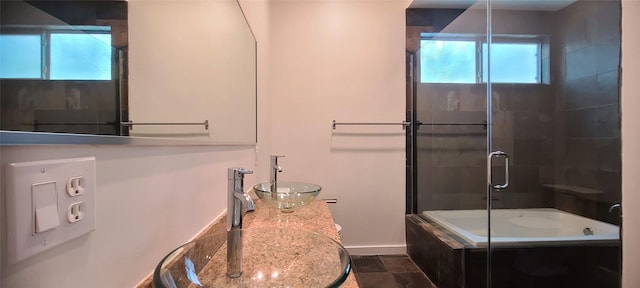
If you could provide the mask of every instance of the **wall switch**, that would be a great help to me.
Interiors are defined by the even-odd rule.
[[[90,157],[15,163],[8,164],[4,180],[6,181],[7,263],[11,265],[20,261],[95,230],[95,195],[96,191],[95,158]]]
[[[60,225],[58,210],[58,199],[56,189],[56,181],[50,181],[48,182],[32,184],[31,188],[32,210],[32,214],[34,218],[33,235],[53,229]]]

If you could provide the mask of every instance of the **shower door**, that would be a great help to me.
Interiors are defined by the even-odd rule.
[[[476,245],[439,226],[430,218],[431,214],[458,212],[467,213],[471,231],[481,237],[486,234],[487,212],[487,156],[490,151],[487,137],[490,127],[487,116],[487,80],[483,78],[483,49],[488,41],[488,4],[486,0],[472,1],[414,1],[417,5],[407,11],[407,66],[408,70],[407,93],[412,95],[408,100],[408,121],[412,123],[407,146],[411,148],[407,156],[409,166],[413,166],[408,176],[407,213],[415,214],[444,232],[427,236],[419,231],[408,235],[407,244],[410,255],[437,287],[486,287],[489,266],[486,240]],[[451,239],[440,240],[443,234],[449,235]]]
[[[487,159],[486,205],[487,209],[486,250],[482,251],[472,250],[465,255],[467,263],[486,263],[486,287],[620,287],[620,219],[620,212],[615,204],[621,201],[619,99],[620,1],[508,1],[489,0],[487,4],[487,39],[476,47],[482,57],[479,82],[486,83]],[[483,287],[471,281],[467,287]]]
[[[457,243],[442,249],[423,249],[414,255],[424,258],[421,267],[438,287],[494,288],[537,287],[620,287],[620,226],[621,177],[619,96],[620,30],[620,0],[564,1],[479,0],[475,1],[415,1],[407,11],[408,89],[407,121],[412,123],[407,144],[411,149],[408,155],[407,211],[442,229]],[[465,232],[440,223],[437,218],[455,214],[455,221],[468,214]],[[414,234],[409,248],[442,244],[438,240],[425,244]]]

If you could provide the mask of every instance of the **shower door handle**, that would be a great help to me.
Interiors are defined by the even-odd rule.
[[[509,157],[505,152],[501,151],[495,151],[488,154],[487,165],[487,177],[488,185],[496,189],[506,189],[509,185]],[[505,184],[493,184],[492,173],[492,166],[494,157],[503,157],[505,160]]]

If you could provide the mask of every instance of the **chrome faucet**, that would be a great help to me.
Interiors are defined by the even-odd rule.
[[[235,278],[239,277],[242,273],[242,221],[243,213],[255,210],[255,206],[253,201],[249,195],[244,191],[243,185],[244,175],[253,173],[253,171],[241,168],[228,168],[228,175],[227,220],[227,273],[228,277]]]
[[[278,165],[278,158],[285,157],[284,155],[271,155],[270,170],[270,175],[271,195],[273,200],[276,200],[277,196],[277,174],[282,172],[282,167]]]

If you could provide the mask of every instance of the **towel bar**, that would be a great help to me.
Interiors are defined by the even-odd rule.
[[[152,122],[141,122],[135,123],[131,121],[121,122],[122,127],[123,126],[128,126],[130,130],[132,130],[134,125],[145,125],[149,126],[166,125],[172,125],[187,126],[200,125],[204,125],[206,131],[207,130],[209,129],[209,124],[208,120],[203,121],[205,122],[197,122],[193,123],[185,122],[178,122],[174,123],[168,122],[161,123],[157,122],[156,123]]]

